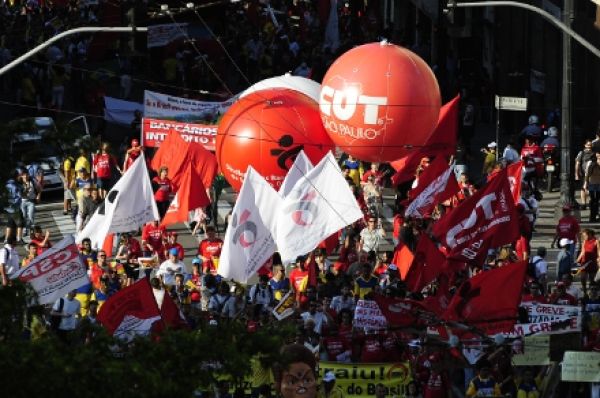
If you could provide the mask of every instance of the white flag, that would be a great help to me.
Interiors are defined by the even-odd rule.
[[[133,231],[148,222],[160,219],[143,153],[125,173],[108,193],[106,197],[83,230],[77,236],[77,242],[81,242],[83,238],[87,237],[91,239],[92,247],[102,247],[105,238],[108,233],[120,233]]]
[[[294,186],[299,179],[307,174],[311,170],[315,167],[308,158],[302,149],[298,154],[294,162],[286,175],[284,180],[279,190],[279,194],[283,197],[287,196]]]
[[[335,232],[361,218],[363,214],[333,155],[329,152],[312,170],[299,180],[291,191],[283,200],[277,219],[275,239],[284,264],[293,261],[298,256],[303,255],[314,249],[323,240]]]
[[[223,276],[244,283],[264,264],[275,251],[275,244],[271,232],[274,228],[275,221],[281,201],[279,194],[271,187],[259,173],[249,165],[238,198],[234,206],[230,225],[227,229],[219,262],[218,273]]]
[[[45,251],[39,256],[34,258],[28,266],[19,270],[12,278],[17,278],[24,282],[29,283],[37,293],[39,305],[53,304],[55,301],[69,292],[90,283],[87,273],[87,270],[81,259],[77,246],[72,235],[69,235],[51,248]]]

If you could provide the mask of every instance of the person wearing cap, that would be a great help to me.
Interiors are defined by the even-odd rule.
[[[571,205],[565,204],[562,209],[563,216],[560,218],[556,227],[556,232],[550,248],[554,248],[555,244],[562,239],[566,239],[571,242],[568,246],[568,249],[572,257],[575,258],[575,248],[580,230],[580,226],[578,221],[571,213]]]
[[[574,265],[574,259],[569,250],[569,246],[573,244],[571,240],[564,238],[559,240],[558,247],[561,249],[557,255],[556,264],[557,262],[557,280],[561,280],[562,275],[569,274]]]
[[[324,374],[321,385],[318,392],[318,398],[343,398],[344,396],[342,389],[336,385],[336,379],[335,375],[333,371],[329,371]]]
[[[178,260],[183,261],[185,257],[184,249],[182,245],[181,244],[177,242],[178,234],[177,232],[173,231],[167,233],[167,241],[165,245],[164,246],[165,252],[165,256],[167,256],[167,252],[172,248],[176,248],[178,251]]]
[[[482,175],[485,176],[490,175],[493,170],[496,164],[496,160],[497,142],[490,142],[487,146],[487,148],[483,148],[482,151],[485,155],[484,158],[482,171]]]
[[[123,170],[124,172],[128,170],[136,159],[140,156],[142,152],[142,148],[139,144],[139,140],[135,138],[131,140],[131,147],[127,149],[123,165]]]
[[[160,278],[164,286],[169,288],[175,284],[175,274],[183,274],[185,271],[184,264],[178,258],[178,250],[175,248],[171,248],[168,253],[168,259],[163,262],[160,266],[156,275]]]

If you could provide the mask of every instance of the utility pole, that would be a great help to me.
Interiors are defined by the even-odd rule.
[[[571,36],[567,34],[563,34],[563,54],[562,65],[563,69],[561,119],[562,123],[561,134],[561,142],[560,183],[560,200],[557,206],[561,206],[567,204],[572,205],[575,203],[574,196],[574,191],[571,179],[572,137],[571,109],[572,101],[571,95],[572,87],[572,55]],[[563,22],[570,30],[574,17],[573,0],[564,0],[563,18]],[[556,213],[561,214],[558,208]]]

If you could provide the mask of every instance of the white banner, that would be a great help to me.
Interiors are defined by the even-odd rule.
[[[511,337],[516,337],[537,334],[559,334],[577,332],[581,332],[581,314],[580,307],[576,306],[544,304],[541,304],[529,302],[520,303],[528,311],[529,317],[529,323],[521,324],[515,324],[512,331],[508,335]]]
[[[387,327],[387,321],[376,302],[371,300],[358,300],[354,313],[353,326],[357,328],[376,329],[383,329]]]
[[[147,222],[160,219],[146,165],[146,161],[143,153],[125,173],[108,193],[106,197],[83,230],[77,236],[77,242],[81,242],[83,238],[87,237],[91,239],[93,248],[102,247],[105,238],[108,233],[122,233],[136,230]]]
[[[294,187],[284,199],[277,218],[276,233],[276,243],[284,263],[289,263],[295,260],[298,256],[306,254],[316,248],[319,243],[342,228],[363,217],[363,214],[333,155],[330,151],[312,170],[299,180]]]
[[[244,181],[232,213],[231,223],[227,229],[219,262],[218,273],[224,277],[233,279],[238,282],[246,283],[269,258],[275,251],[275,245],[271,231],[273,231],[278,209],[281,203],[281,199],[277,192],[271,187],[259,173],[249,166],[245,176]]]
[[[172,96],[156,92],[145,90],[144,95],[144,117],[175,120],[189,122],[194,122],[208,120],[214,120],[216,116],[224,114],[237,98],[235,97],[222,102],[214,101],[201,101],[185,98]]]
[[[137,110],[144,112],[144,105],[140,103],[123,100],[111,97],[105,96],[104,101],[105,108],[104,111],[104,118],[107,122],[130,126],[135,117],[134,112]]]
[[[315,167],[308,158],[303,150],[301,150],[296,157],[293,163],[285,177],[283,181],[281,186],[278,191],[281,197],[286,197],[294,187],[298,180],[307,174],[311,170]]]
[[[148,48],[164,46],[176,40],[186,38],[188,25],[187,23],[171,24],[164,24],[147,26],[147,46]]]
[[[30,284],[37,293],[39,305],[52,304],[69,292],[90,283],[87,273],[87,270],[80,257],[77,246],[72,235],[69,235],[61,241],[51,248],[47,250],[37,257],[26,267],[19,270],[12,278],[18,278],[22,281]]]

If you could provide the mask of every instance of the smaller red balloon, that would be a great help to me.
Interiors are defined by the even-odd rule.
[[[318,163],[334,146],[322,124],[319,109],[317,103],[305,95],[288,89],[274,88],[252,93],[242,98],[232,105],[224,115],[219,124],[216,145],[216,155],[222,172],[235,191],[240,190],[247,167],[251,165],[260,174],[276,189],[280,187],[297,154],[303,150],[314,165]]]

